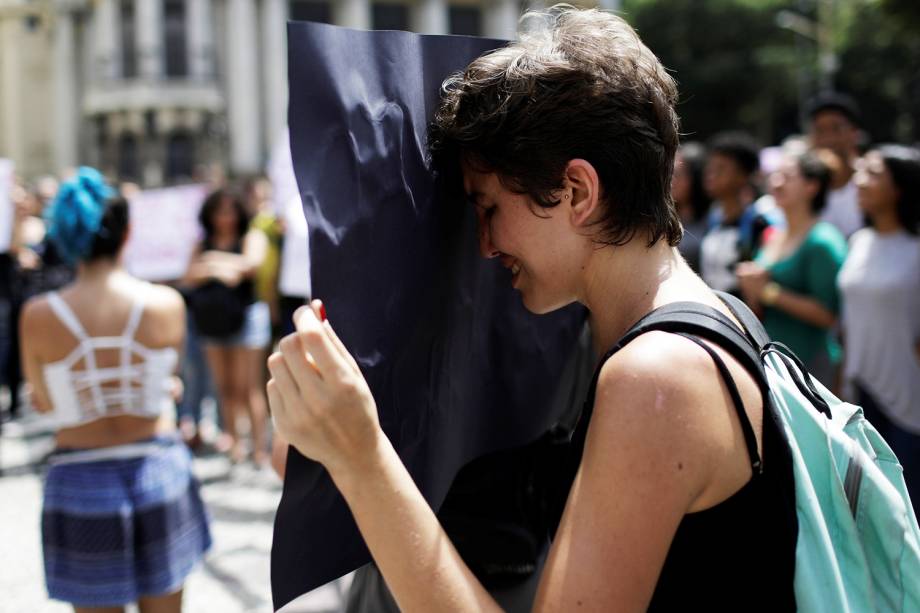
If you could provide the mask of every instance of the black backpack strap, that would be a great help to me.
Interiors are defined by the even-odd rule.
[[[734,316],[742,325],[746,334],[754,345],[758,352],[763,350],[765,346],[769,344],[771,340],[763,325],[757,317],[742,300],[726,292],[716,291],[717,295]]]
[[[803,395],[811,402],[814,407],[828,418],[832,420],[832,414],[828,404],[818,391],[811,376],[803,362],[785,344],[771,340],[762,324],[744,302],[728,293],[717,291],[716,293],[726,306],[744,327],[748,337],[758,350],[762,357],[774,352],[785,364],[791,379]]]
[[[729,352],[754,378],[763,393],[768,392],[768,385],[759,349],[754,346],[749,338],[727,316],[715,309],[704,304],[691,302],[680,302],[669,304],[652,311],[633,326],[604,357],[604,361],[620,349],[640,335],[653,330],[689,334],[712,342]]]

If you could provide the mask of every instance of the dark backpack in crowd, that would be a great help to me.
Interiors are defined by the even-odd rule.
[[[198,332],[205,337],[218,338],[224,338],[234,335],[242,329],[245,319],[247,305],[244,301],[239,287],[230,287],[216,280],[212,280],[189,291],[186,296],[188,307]]]

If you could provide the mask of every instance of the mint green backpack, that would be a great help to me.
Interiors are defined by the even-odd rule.
[[[798,530],[795,561],[794,592],[799,611],[838,613],[891,612],[920,613],[920,529],[905,486],[900,464],[890,448],[864,416],[860,407],[841,401],[808,374],[802,362],[785,346],[771,341],[755,315],[737,298],[720,292],[720,297],[746,328],[746,337],[718,311],[700,304],[678,303],[657,309],[633,329],[696,333],[720,344],[759,377],[765,376],[773,415],[783,431],[790,449],[795,483],[795,501]]]
[[[864,416],[861,408],[838,399],[816,380],[803,377],[804,368],[794,360],[774,349],[768,349],[763,357],[775,412],[781,415],[792,454],[799,530],[796,558],[795,593],[799,609],[805,611],[891,611],[920,612],[920,531],[905,485],[900,464],[891,449]]]
[[[855,612],[884,611],[920,612],[920,530],[896,456],[857,406],[841,401],[808,374],[803,365],[787,348],[771,342],[754,316],[737,298],[722,296],[730,308],[747,329],[752,341],[760,348],[775,414],[781,418],[792,455],[799,530],[796,553],[795,596],[800,611]]]

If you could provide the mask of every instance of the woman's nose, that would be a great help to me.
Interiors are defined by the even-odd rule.
[[[488,221],[481,212],[478,216],[478,228],[480,252],[481,256],[488,259],[493,258],[499,255],[499,251],[494,246],[491,241],[491,233]]]

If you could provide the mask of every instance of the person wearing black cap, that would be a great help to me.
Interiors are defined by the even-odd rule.
[[[830,150],[841,160],[832,177],[831,188],[827,197],[827,203],[820,220],[833,224],[846,236],[850,236],[864,225],[864,219],[858,204],[857,190],[854,179],[855,171],[855,161],[859,157],[860,125],[860,113],[858,105],[850,96],[837,92],[827,92],[820,94],[811,101],[808,111],[810,120],[809,135],[811,143],[814,148]]]

